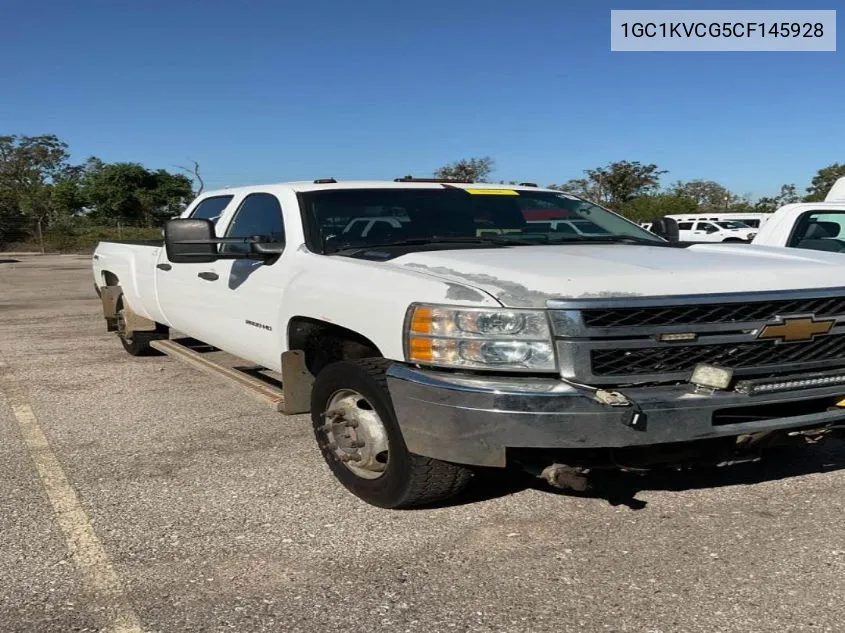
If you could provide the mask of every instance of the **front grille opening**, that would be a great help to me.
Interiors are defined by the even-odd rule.
[[[629,375],[671,373],[691,371],[698,362],[735,368],[734,369],[783,365],[824,361],[838,361],[841,365],[845,356],[845,335],[823,337],[807,343],[778,344],[771,342],[734,343],[692,346],[682,345],[668,345],[659,347],[595,349],[591,351],[592,372],[596,376]]]
[[[617,308],[587,309],[582,313],[585,324],[589,327],[603,327],[662,326],[743,322],[769,320],[779,315],[792,314],[814,313],[817,317],[838,315],[845,312],[845,297],[826,297],[822,298],[764,301],[743,303],[701,304],[634,308],[621,307]]]
[[[714,411],[712,415],[712,425],[720,426],[793,417],[822,413],[835,406],[838,401],[842,400],[844,396],[828,396],[828,397],[805,400],[727,408]],[[845,418],[845,407],[842,411],[843,418]]]

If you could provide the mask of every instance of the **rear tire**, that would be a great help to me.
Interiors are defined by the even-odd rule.
[[[151,347],[150,343],[154,340],[159,340],[167,337],[167,334],[156,331],[150,332],[134,331],[130,337],[126,336],[124,329],[124,310],[121,298],[117,314],[117,330],[118,336],[125,350],[132,356],[144,356],[159,355],[158,351]]]
[[[385,373],[393,361],[377,358],[366,359],[336,362],[325,367],[317,376],[312,390],[311,411],[316,440],[323,456],[331,471],[344,487],[361,499],[374,506],[395,509],[431,504],[453,497],[466,487],[473,474],[467,467],[413,454],[407,450],[390,398]]]

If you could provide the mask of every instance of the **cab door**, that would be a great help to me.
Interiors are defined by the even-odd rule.
[[[721,237],[719,234],[719,228],[715,225],[709,222],[697,222],[694,230],[693,231],[693,241],[704,242],[717,242],[721,241]]]
[[[195,318],[207,319],[210,312],[215,326],[207,334],[206,342],[235,355],[274,369],[278,369],[286,333],[280,330],[278,320],[290,271],[288,262],[291,254],[286,250],[269,260],[250,256],[249,244],[221,244],[220,249],[221,255],[237,255],[238,259],[222,259],[212,264],[200,265],[208,274],[193,281],[205,313]],[[253,192],[245,196],[240,202],[222,237],[260,237],[266,241],[284,244],[285,230],[281,204],[277,196],[266,192]]]
[[[168,261],[165,248],[161,248],[155,270],[156,295],[159,309],[172,329],[178,332],[208,343],[207,339],[219,325],[205,303],[209,300],[206,286],[208,282],[199,276],[207,272],[218,264],[174,263]],[[225,224],[221,219],[233,205],[237,203],[235,194],[209,196],[200,200],[187,216],[191,218],[208,219],[215,223],[217,235]]]

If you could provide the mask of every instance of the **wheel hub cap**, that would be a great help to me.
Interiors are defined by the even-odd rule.
[[[387,467],[389,446],[385,427],[371,403],[355,390],[340,390],[331,396],[324,414],[325,423],[322,429],[326,437],[328,450],[349,469],[362,478],[375,479],[382,475]]]

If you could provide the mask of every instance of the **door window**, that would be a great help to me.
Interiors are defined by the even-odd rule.
[[[224,196],[217,196],[209,197],[201,201],[195,208],[190,215],[191,218],[198,219],[206,219],[211,220],[215,224],[233,197],[231,194]]]
[[[247,196],[242,202],[228,228],[225,237],[260,237],[269,242],[284,243],[285,237],[281,206],[276,196],[268,193],[255,193]],[[222,244],[220,252],[231,253],[249,253],[249,244]]]

